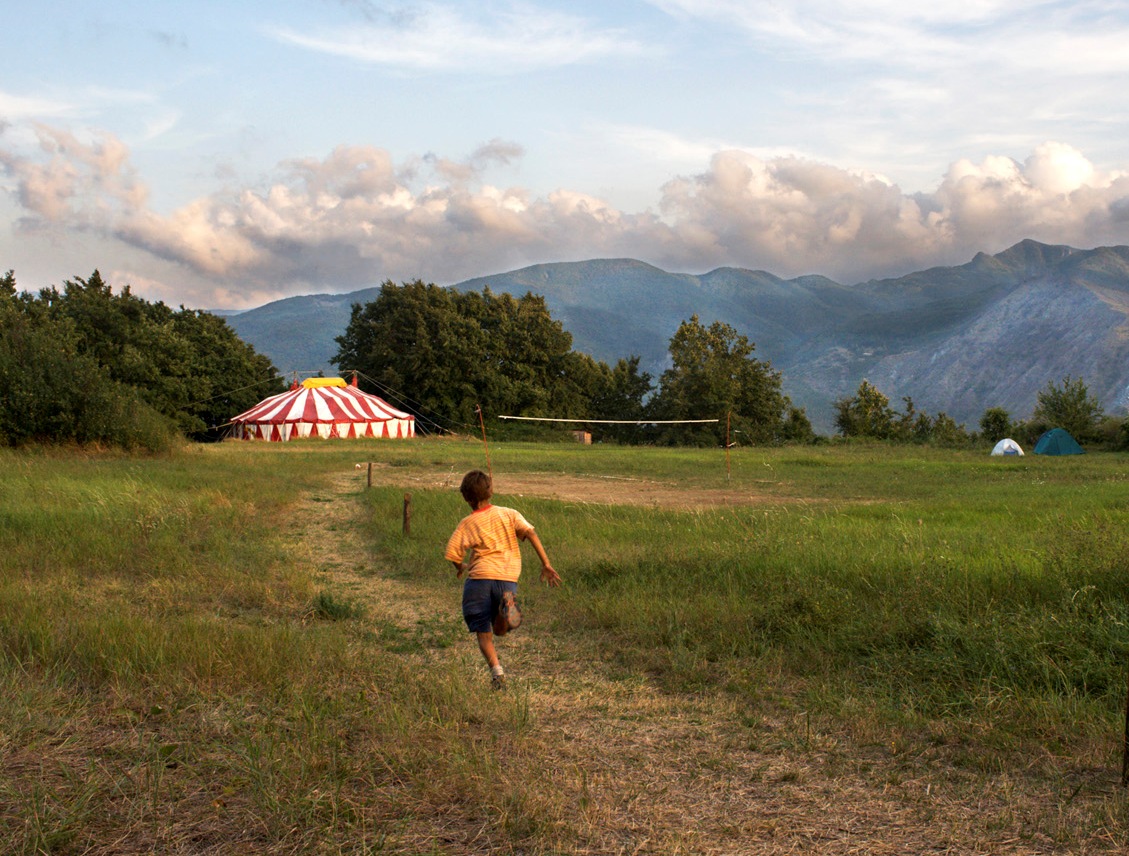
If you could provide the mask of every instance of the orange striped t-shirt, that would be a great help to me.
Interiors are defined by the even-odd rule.
[[[476,510],[460,521],[448,542],[444,557],[451,562],[461,562],[469,549],[472,553],[469,568],[468,579],[490,579],[517,582],[521,572],[521,556],[518,537],[533,530],[533,526],[516,510],[504,507],[486,505]]]

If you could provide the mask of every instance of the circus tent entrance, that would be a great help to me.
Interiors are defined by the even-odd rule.
[[[311,378],[292,386],[289,391],[270,397],[232,419],[232,437],[280,441],[310,437],[350,439],[368,437],[398,439],[415,437],[414,416],[394,408],[379,397],[358,390],[355,377],[350,385],[341,378]]]

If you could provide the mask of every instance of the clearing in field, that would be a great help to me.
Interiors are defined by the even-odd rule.
[[[753,505],[780,501],[780,497],[757,489],[754,483],[739,489],[735,488],[682,486],[673,481],[662,481],[651,478],[608,475],[587,475],[519,471],[499,473],[494,482],[497,494],[517,498],[529,496],[574,503],[590,503],[612,505],[638,505],[671,509],[686,509],[732,505]],[[462,473],[439,469],[406,471],[402,468],[377,465],[374,470],[376,479],[383,484],[392,484],[406,488],[447,490],[456,489]],[[805,501],[801,498],[792,498],[796,502]]]

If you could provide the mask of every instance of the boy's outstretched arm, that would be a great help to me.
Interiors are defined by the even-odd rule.
[[[542,563],[541,576],[542,581],[552,587],[558,587],[561,583],[561,579],[559,574],[552,566],[548,556],[535,530],[531,529],[522,536],[526,540],[530,542]]]

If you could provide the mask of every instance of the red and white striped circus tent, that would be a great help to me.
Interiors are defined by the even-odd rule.
[[[269,397],[252,408],[232,419],[234,438],[280,441],[308,437],[333,438],[355,438],[368,437],[401,439],[415,436],[415,417],[394,408],[382,399],[357,389],[355,376],[349,385],[341,378],[311,378],[293,385],[289,391]]]

